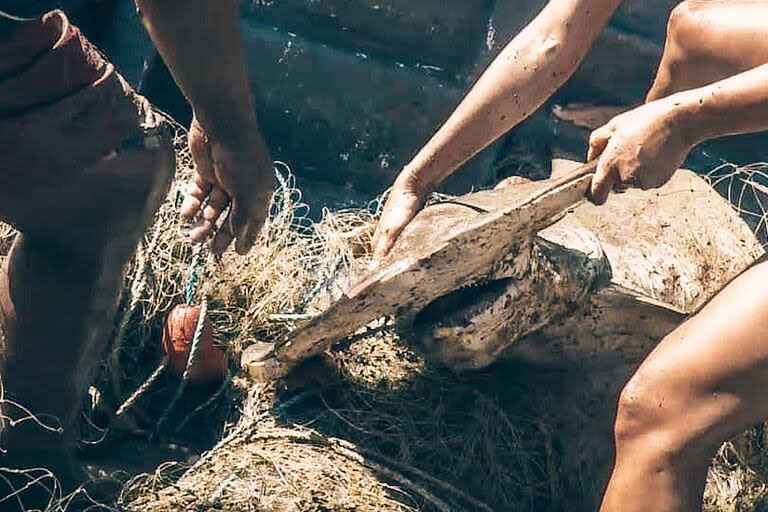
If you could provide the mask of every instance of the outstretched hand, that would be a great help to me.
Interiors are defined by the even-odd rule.
[[[389,194],[372,240],[373,262],[374,267],[388,253],[403,230],[410,222],[424,205],[426,201],[426,195],[407,185],[396,183]]]
[[[195,117],[189,131],[189,148],[198,173],[182,205],[181,215],[188,220],[199,219],[199,224],[189,233],[194,242],[204,241],[213,233],[222,214],[228,209],[226,217],[213,238],[211,249],[216,254],[222,254],[234,240],[237,253],[246,254],[252,247],[268,215],[273,186],[273,164],[267,148],[255,124],[239,143],[228,143],[207,132]]]
[[[677,116],[676,107],[665,98],[645,104],[615,117],[605,125],[593,132],[590,138],[587,162],[599,158],[597,169],[590,188],[590,199],[596,204],[604,204],[611,190],[620,190],[630,187],[637,187],[644,190],[659,187],[665,184],[684,161],[693,144],[687,137]]]

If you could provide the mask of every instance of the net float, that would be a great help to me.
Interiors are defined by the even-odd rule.
[[[197,306],[181,304],[173,308],[166,320],[163,335],[163,347],[168,360],[168,367],[169,373],[178,378],[182,378],[187,368],[196,329],[200,320],[201,308]],[[222,348],[215,343],[212,325],[207,315],[203,320],[202,332],[196,359],[189,373],[189,382],[196,384],[206,384],[225,380],[227,373],[227,358]]]

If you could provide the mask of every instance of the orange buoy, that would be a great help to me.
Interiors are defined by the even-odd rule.
[[[192,343],[200,315],[201,307],[182,304],[175,307],[168,316],[163,333],[163,346],[168,359],[168,367],[171,374],[179,378],[183,376],[190,355]],[[205,318],[196,360],[190,374],[189,381],[196,384],[204,384],[222,380],[226,377],[227,369],[227,363],[226,356],[222,349],[214,343],[212,325],[209,319]]]

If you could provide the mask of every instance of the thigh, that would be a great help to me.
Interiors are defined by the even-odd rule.
[[[669,20],[666,43],[657,75],[646,99],[650,101],[681,91],[706,85],[758,66],[768,62],[768,2],[761,0],[735,0],[727,1],[705,0],[685,0],[674,9]]]
[[[664,339],[643,363],[634,378],[635,386],[629,393],[642,393],[657,406],[663,423],[662,430],[668,426],[671,432],[679,432],[680,421],[686,425],[684,442],[691,443],[699,442],[709,448],[714,448],[723,440],[742,431],[768,416],[768,397],[765,390],[768,385],[768,262],[762,261],[745,272],[733,281],[699,312]]]
[[[0,41],[0,219],[24,230],[25,221],[50,204],[45,200],[58,194],[63,198],[65,189],[70,188],[82,177],[83,170],[96,166],[105,157],[129,141],[142,142],[141,119],[132,93],[128,91],[112,66],[90,49],[89,44],[63,13],[53,12],[43,17],[21,25],[12,35]],[[89,198],[81,197],[75,206],[85,205]]]
[[[768,62],[768,1],[760,0],[688,0],[679,7],[670,24],[670,30],[675,32],[674,36],[676,44],[682,46],[689,57],[696,60],[703,60],[731,68],[732,74],[749,69]]]

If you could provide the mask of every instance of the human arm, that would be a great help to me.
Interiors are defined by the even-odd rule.
[[[680,92],[648,103],[618,116],[594,132],[590,138],[589,159],[599,158],[598,166],[590,189],[592,200],[598,204],[603,204],[612,188],[634,186],[646,189],[658,187],[666,183],[683,162],[690,150],[701,142],[718,137],[768,130],[768,63],[706,86]]]
[[[446,122],[403,170],[396,180],[381,218],[373,241],[374,257],[379,258],[388,251],[404,227],[423,205],[430,192],[459,167],[483,149],[534,112],[573,74],[621,0],[551,0],[537,17],[509,43],[488,68]]]
[[[176,82],[192,106],[194,117],[189,136],[190,149],[197,168],[197,177],[182,207],[182,214],[189,219],[202,213],[202,224],[192,231],[192,238],[198,242],[209,236],[221,214],[229,207],[229,213],[213,241],[213,252],[221,253],[236,238],[236,250],[242,254],[250,249],[267,215],[273,182],[271,157],[257,125],[239,22],[239,2],[235,0],[135,0],[147,30]]]

